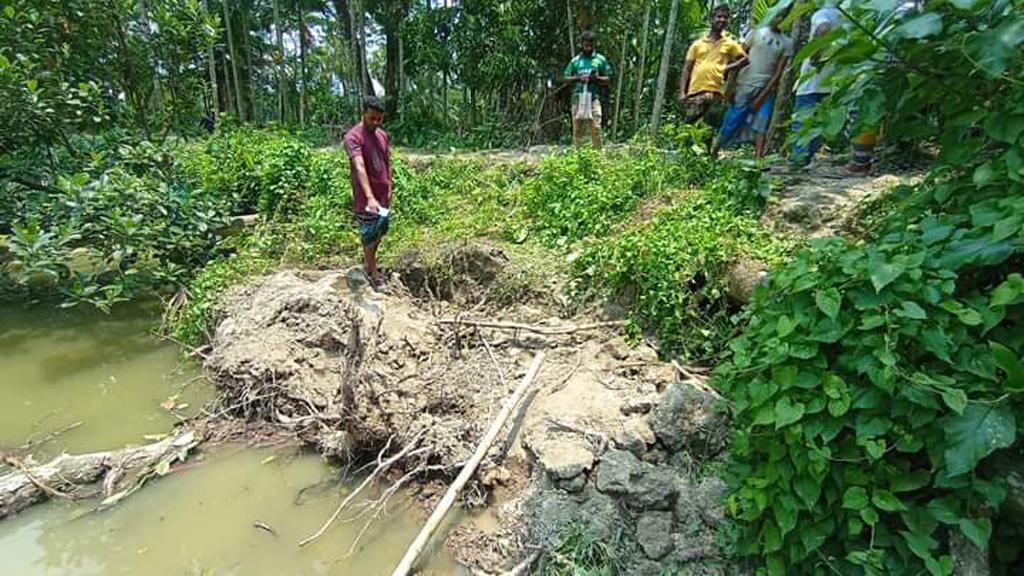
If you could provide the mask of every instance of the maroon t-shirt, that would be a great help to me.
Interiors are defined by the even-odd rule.
[[[372,133],[366,131],[361,122],[351,128],[344,137],[344,145],[350,160],[351,183],[353,198],[353,211],[357,217],[366,215],[366,196],[358,179],[354,159],[358,155],[362,156],[373,196],[384,208],[389,206],[392,177],[390,164],[389,137],[383,129],[379,128]]]

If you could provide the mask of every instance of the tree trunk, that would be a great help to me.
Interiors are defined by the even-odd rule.
[[[245,78],[247,88],[246,92],[247,98],[247,113],[249,119],[259,122],[261,116],[257,90],[254,90],[254,72],[251,54],[250,33],[250,13],[243,8],[242,15],[243,49],[245,56],[246,73]]]
[[[628,34],[624,33],[623,35],[621,49],[619,54],[620,66],[617,80],[614,110],[614,115],[612,129],[612,140],[616,139],[618,134],[618,130],[621,108],[622,88],[625,68]]]
[[[289,106],[288,92],[286,88],[285,69],[285,57],[283,39],[283,31],[281,27],[280,12],[280,0],[273,0],[273,24],[275,30],[278,56],[277,69],[278,98],[279,112],[279,121],[283,124],[287,123],[287,113]]]
[[[573,15],[571,7],[571,0],[566,0],[567,20],[567,29],[569,48],[569,57],[572,58],[576,52],[576,46],[573,31]]]
[[[300,55],[300,77],[301,79],[298,96],[299,109],[298,111],[300,126],[305,128],[306,98],[308,87],[308,73],[307,62],[308,40],[305,19],[305,9],[300,1],[298,4],[298,16]]]
[[[215,126],[219,121],[219,92],[217,78],[214,45],[212,39],[207,42],[208,73],[211,91],[211,111],[213,115]],[[204,15],[208,18],[210,17],[209,6],[209,0],[203,0],[203,5]]]
[[[671,59],[671,55],[675,31],[675,25],[677,17],[679,0],[672,0],[665,38],[661,57],[661,61],[654,104],[651,119],[651,135],[656,136],[659,129],[664,102],[665,92]]]
[[[401,69],[401,51],[400,47],[402,22],[402,6],[389,6],[385,8],[386,12],[384,19],[384,31],[386,39],[385,98],[386,112],[390,115],[397,113],[400,103]]]
[[[648,40],[648,35],[651,13],[651,6],[649,3],[645,10],[644,20],[640,44],[640,53],[637,74],[636,88],[634,98],[633,121],[635,130],[639,129],[640,113],[643,88],[645,77],[645,64]]]
[[[225,28],[227,39],[234,91],[236,111],[239,120],[245,120],[245,110],[243,100],[242,88],[237,63],[237,55],[231,22],[231,14],[229,6],[230,0],[225,0],[222,2],[225,20]]]
[[[146,0],[139,0],[139,6],[140,16],[144,24],[145,32],[144,38],[146,42],[154,51],[153,57],[152,90],[152,100],[154,104],[154,111],[159,114],[163,109],[163,93],[159,76],[160,63],[159,54],[154,53],[156,44],[153,38],[153,26],[148,14],[149,10]]]
[[[62,454],[44,465],[31,465],[9,455],[2,461],[12,467],[12,471],[0,476],[0,519],[21,511],[50,497],[76,499],[100,495],[106,498],[100,507],[110,506],[130,494],[133,488],[157,472],[155,468],[162,460],[171,464],[181,459],[200,442],[194,432],[186,430],[158,442],[114,451],[75,455]],[[102,481],[102,489],[81,493],[82,488]]]

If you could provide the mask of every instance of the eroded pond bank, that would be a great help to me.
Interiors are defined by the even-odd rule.
[[[386,518],[374,522],[350,556],[349,549],[363,525],[362,521],[335,524],[322,539],[302,549],[296,543],[317,529],[348,491],[339,471],[315,454],[292,447],[252,449],[241,445],[223,445],[207,449],[108,511],[92,512],[98,502],[53,500],[0,522],[0,551],[4,573],[24,575],[93,574],[388,574],[418,530],[420,519],[409,500],[394,497]],[[151,336],[155,316],[142,308],[111,315],[37,309],[0,309],[0,449],[44,461],[62,451],[73,453],[114,449],[147,442],[146,436],[167,433],[180,419],[192,415],[216,393],[195,364],[182,360],[178,348]],[[457,568],[443,557],[435,557],[431,567],[439,574],[457,573]],[[42,441],[55,431],[64,431],[53,439]]]

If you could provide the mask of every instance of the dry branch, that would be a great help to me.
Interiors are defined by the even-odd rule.
[[[50,497],[79,498],[78,489],[111,478],[130,478],[129,472],[137,472],[141,477],[164,459],[177,456],[198,444],[194,432],[186,430],[164,440],[138,447],[131,447],[120,450],[77,455],[62,454],[44,465],[32,465],[9,455],[2,458],[16,470],[0,477],[0,519],[23,510]]]
[[[625,321],[610,321],[579,325],[559,326],[548,327],[508,322],[476,321],[455,318],[451,319],[439,319],[438,322],[443,325],[463,325],[476,327],[511,330],[525,331],[543,335],[561,335],[610,327],[620,327],[626,325]]]
[[[512,395],[507,399],[488,430],[478,444],[473,454],[440,501],[428,520],[406,552],[402,560],[393,572],[392,576],[406,576],[410,573],[415,562],[427,545],[434,532],[439,526],[461,490],[471,478],[518,403],[533,382],[545,357],[544,351],[540,351],[534,358],[524,378]]]

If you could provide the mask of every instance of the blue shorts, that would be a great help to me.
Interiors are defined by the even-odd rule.
[[[774,92],[768,96],[756,111],[748,106],[762,89],[758,87],[750,87],[740,86],[733,103],[724,116],[719,134],[719,146],[725,148],[733,144],[751,140],[753,136],[766,134],[769,127],[775,100]]]
[[[369,246],[377,242],[388,233],[390,216],[382,216],[378,214],[365,217],[357,217],[360,239],[363,246]]]

